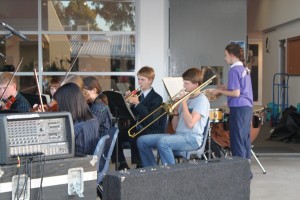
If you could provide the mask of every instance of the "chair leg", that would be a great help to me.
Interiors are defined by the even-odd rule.
[[[257,157],[253,150],[251,148],[251,152],[253,156],[259,165],[261,169],[263,172],[263,174],[266,174],[266,172],[264,168]]]
[[[206,161],[208,160],[207,156],[204,154],[202,155]],[[201,157],[200,158],[201,160]]]
[[[160,156],[158,152],[157,153],[156,162],[158,166],[160,163]]]

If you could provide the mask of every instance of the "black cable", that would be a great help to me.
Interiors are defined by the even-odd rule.
[[[40,179],[41,177],[41,168],[42,160],[41,155],[38,155],[39,160],[38,158],[39,163],[38,161],[38,163],[40,174]],[[38,195],[37,199],[40,199],[41,193],[40,187],[38,190]]]
[[[18,161],[17,167],[18,175],[17,187],[15,192],[14,199],[15,200],[17,196],[19,196],[19,186],[20,176],[20,172],[21,160],[19,156],[17,157]],[[19,199],[19,197],[17,198]]]
[[[32,188],[31,184],[32,176],[31,178],[32,172],[32,167],[33,155],[30,160],[29,174],[30,180],[30,184],[29,182],[30,186],[29,185],[30,195],[31,193],[31,188]]]
[[[41,190],[42,198],[43,200],[43,189],[42,184],[43,186],[44,171],[45,163],[46,159],[45,158],[45,154],[43,154],[43,158],[42,173],[40,186]]]
[[[23,199],[25,199],[27,193],[28,177],[29,177],[28,172],[29,174],[28,169],[29,169],[28,166],[28,160],[26,156],[25,159],[25,173],[24,173],[25,175],[24,179],[24,183],[21,191],[19,197],[22,195],[23,192]]]
[[[45,159],[45,154],[43,154],[39,155],[40,160],[39,158],[40,172],[40,178],[41,178],[39,190],[38,195],[38,199],[43,199],[43,186],[42,188],[43,180],[44,173]]]

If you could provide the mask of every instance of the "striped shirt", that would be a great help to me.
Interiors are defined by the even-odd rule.
[[[29,103],[25,97],[23,96],[18,92],[15,98],[16,98],[16,99],[12,105],[11,104],[10,110],[21,112],[29,112],[31,108],[30,104]]]
[[[96,146],[100,138],[99,131],[98,132],[99,126],[98,119],[94,118],[87,121],[77,122],[74,123],[75,144],[75,155],[78,156],[93,155]]]

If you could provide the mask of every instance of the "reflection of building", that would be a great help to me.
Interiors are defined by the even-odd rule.
[[[79,57],[77,66],[74,67],[76,71],[89,72],[89,71],[104,72],[119,72],[134,71],[135,48],[132,42],[131,35],[115,35],[111,36],[97,35],[90,35],[88,41],[82,41],[81,35],[72,35],[70,42],[72,51],[71,54],[71,58],[76,58],[79,52]],[[130,79],[122,80],[117,80],[117,77],[106,77],[106,81],[102,80],[101,83],[107,85],[103,87],[111,88],[111,86],[105,84],[108,84],[110,78],[117,82],[130,82]]]

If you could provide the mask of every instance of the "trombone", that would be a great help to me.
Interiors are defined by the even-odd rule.
[[[195,94],[196,92],[200,91],[205,87],[211,83],[212,81],[216,76],[217,75],[214,75],[198,87],[192,91],[186,94],[180,99],[174,98],[175,97],[170,98],[167,102],[162,103],[162,105],[153,111],[129,129],[128,132],[129,137],[133,138],[135,137],[151,125],[164,115],[166,114],[173,115],[174,113],[174,109],[183,101],[187,99],[191,96]],[[163,112],[151,122],[146,126],[142,128],[142,129],[135,133],[131,133],[133,129],[134,129],[140,124],[152,115],[156,113],[163,108]]]

